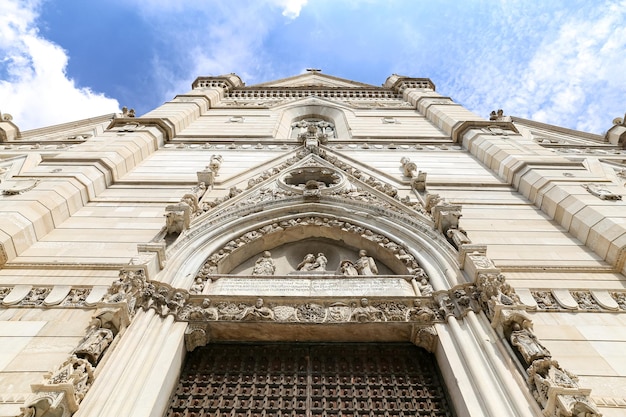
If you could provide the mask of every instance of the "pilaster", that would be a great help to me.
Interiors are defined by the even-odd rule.
[[[108,417],[112,415],[140,417],[161,417],[166,409],[173,388],[177,381],[184,357],[184,334],[187,323],[175,322],[173,316],[161,317],[155,314],[154,310],[143,311],[139,310],[131,325],[101,369],[92,387],[83,400],[75,417]]]

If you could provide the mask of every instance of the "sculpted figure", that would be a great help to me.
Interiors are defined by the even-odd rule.
[[[550,352],[542,345],[531,331],[527,329],[522,329],[519,323],[514,323],[510,337],[511,344],[518,350],[528,365],[537,359],[548,357],[550,356]]]
[[[100,327],[100,320],[96,320],[89,329],[88,332],[74,352],[77,357],[86,359],[94,366],[96,365],[105,349],[109,346],[113,339],[113,332],[109,329]]]
[[[269,308],[264,306],[264,302],[262,298],[258,298],[254,306],[246,307],[243,311],[241,315],[241,320],[274,320],[275,318],[274,312]]]
[[[217,308],[211,306],[211,300],[207,298],[203,300],[201,305],[193,304],[189,304],[181,314],[180,316],[185,320],[195,321],[212,320],[218,320],[218,313]]]
[[[318,253],[316,258],[314,270],[319,271],[325,271],[328,260],[327,259],[323,253]]]
[[[297,270],[300,271],[310,271],[315,269],[316,260],[315,256],[311,253],[310,253],[306,255],[305,256],[302,262],[297,266]]]
[[[468,244],[472,243],[464,229],[456,227],[452,227],[447,230],[446,235],[452,242],[457,249],[459,249],[461,245]]]
[[[379,309],[369,305],[369,300],[366,298],[362,298],[360,301],[360,306],[354,306],[352,312],[350,316],[350,321],[363,322],[380,321],[384,321],[384,316],[383,312]]]
[[[201,294],[204,288],[204,283],[202,279],[203,278],[197,277],[199,278],[196,278],[194,283],[191,287],[190,289],[190,293],[195,294]]]
[[[359,250],[359,259],[355,262],[355,267],[359,275],[378,275],[378,270],[375,262],[372,257],[367,256],[367,251],[363,250]]]
[[[431,296],[433,293],[433,288],[431,284],[429,284],[428,280],[425,276],[420,280],[419,287],[422,296]]]
[[[407,321],[425,322],[429,322],[435,319],[436,315],[433,310],[426,306],[422,306],[419,299],[413,301],[414,306],[407,311]]]
[[[252,275],[273,275],[276,268],[273,260],[269,251],[264,251],[263,255],[256,260],[253,270]]]
[[[338,270],[337,275],[354,276],[358,275],[358,272],[354,265],[352,261],[348,260],[343,260],[342,262],[341,260]]]
[[[207,167],[209,170],[213,172],[216,177],[223,161],[223,157],[220,155],[211,155],[209,164]]]

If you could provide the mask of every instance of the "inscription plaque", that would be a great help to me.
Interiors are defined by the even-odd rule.
[[[416,296],[410,283],[404,279],[393,276],[388,277],[338,278],[323,278],[319,279],[290,277],[286,278],[221,278],[211,283],[204,292],[209,295],[240,295],[269,296],[273,295],[286,296]]]

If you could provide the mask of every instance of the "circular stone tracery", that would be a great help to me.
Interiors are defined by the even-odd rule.
[[[282,188],[289,190],[293,192],[305,193],[309,190],[318,190],[323,193],[327,190],[330,192],[336,191],[346,180],[345,175],[339,171],[328,167],[309,166],[307,167],[300,167],[292,169],[283,174],[279,179],[279,183]]]

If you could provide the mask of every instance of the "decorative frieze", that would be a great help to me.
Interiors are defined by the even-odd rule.
[[[402,152],[419,150],[417,151],[439,151],[462,150],[462,148],[452,143],[448,144],[435,144],[431,143],[415,144],[398,143],[394,144],[390,143],[348,143],[335,142],[327,144],[327,147],[334,149],[360,150],[377,151],[375,150],[386,151],[393,150]]]
[[[598,312],[626,312],[626,291],[610,291],[570,290],[569,293],[578,306],[572,307],[564,302],[560,302],[558,297],[553,294],[552,290],[531,290],[530,292],[537,304],[537,310],[541,311]]]
[[[357,300],[305,301],[280,301],[276,300],[268,301],[263,298],[257,298],[255,302],[241,301],[231,298],[215,301],[202,297],[193,297],[181,308],[176,316],[176,320],[193,322],[232,321],[253,321],[257,322],[270,321],[280,323],[364,323],[387,322],[427,323],[442,322],[444,316],[438,306],[431,297],[423,297],[411,300],[405,299],[375,299],[361,298]]]
[[[393,91],[376,88],[368,89],[357,89],[353,88],[347,89],[301,88],[295,89],[290,89],[276,87],[272,88],[258,89],[238,88],[230,90],[226,95],[226,99],[237,100],[243,99],[266,100],[277,100],[307,98],[313,96],[317,97],[330,98],[337,100],[376,99],[390,99],[401,100],[401,96]]]

